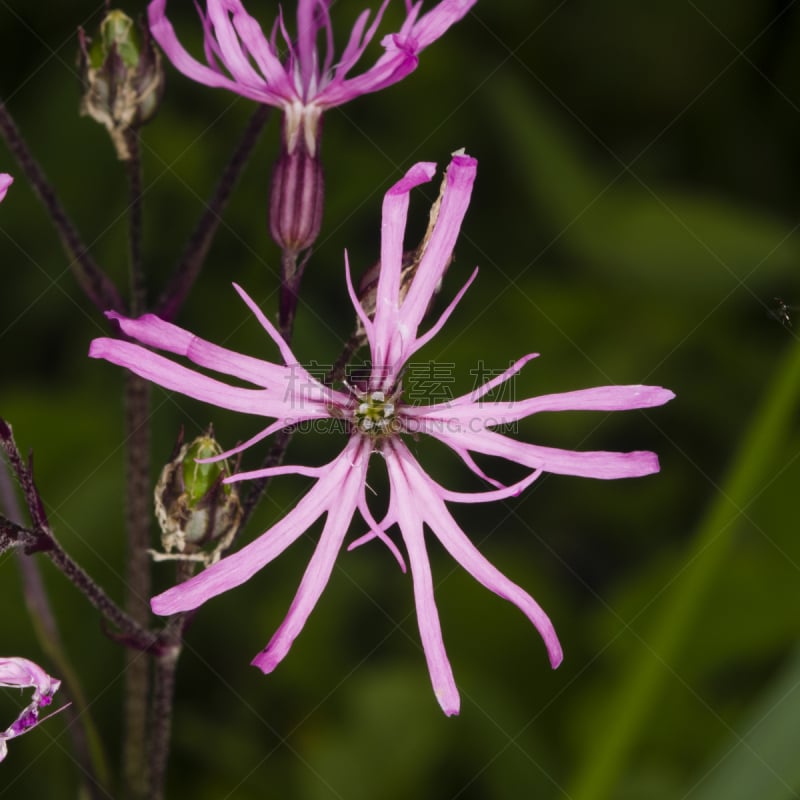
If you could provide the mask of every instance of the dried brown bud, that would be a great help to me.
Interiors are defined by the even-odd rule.
[[[79,67],[85,91],[81,103],[81,114],[90,116],[108,129],[120,160],[129,160],[130,154],[127,138],[128,132],[149,121],[156,113],[163,93],[164,77],[160,53],[152,42],[148,28],[140,23],[137,30],[132,19],[119,10],[109,10],[101,23],[98,36],[93,41],[79,28]]]

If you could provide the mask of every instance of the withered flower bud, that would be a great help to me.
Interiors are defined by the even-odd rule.
[[[178,442],[179,448],[173,459],[165,465],[156,486],[154,495],[156,516],[162,531],[162,545],[164,553],[152,552],[154,560],[191,560],[213,563],[231,542],[241,524],[242,509],[235,485],[224,484],[222,480],[230,474],[226,460],[203,463],[197,461],[219,456],[223,452],[210,431],[181,447],[182,434]]]
[[[164,77],[160,53],[153,43],[147,26],[141,23],[135,26],[132,19],[119,10],[109,10],[101,23],[98,36],[92,41],[79,27],[79,66],[84,88],[80,114],[89,116],[107,128],[120,160],[128,160],[130,156],[127,133],[150,120],[156,113],[163,93]]]

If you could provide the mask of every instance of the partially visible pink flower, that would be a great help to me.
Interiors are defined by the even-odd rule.
[[[468,394],[442,404],[414,405],[403,401],[402,372],[412,355],[439,331],[476,275],[476,271],[434,324],[422,333],[419,328],[450,260],[470,198],[477,165],[472,157],[456,154],[448,168],[435,222],[409,286],[403,279],[403,246],[410,190],[434,177],[435,164],[418,163],[384,197],[379,275],[373,316],[357,300],[347,265],[348,290],[369,341],[372,369],[366,384],[340,392],[317,381],[302,367],[266,316],[238,286],[237,291],[278,347],[283,363],[268,362],[229,351],[149,314],[134,320],[110,313],[127,337],[187,359],[202,368],[232,376],[256,388],[246,388],[216,380],[131,342],[104,338],[92,341],[89,356],[106,359],[162,386],[227,409],[276,419],[272,424],[225,456],[240,452],[286,426],[310,420],[344,420],[350,433],[342,453],[322,467],[281,466],[233,475],[229,481],[296,473],[315,479],[312,488],[285,517],[253,542],[152,600],[153,612],[165,615],[196,608],[210,598],[242,584],[304,534],[319,517],[327,517],[320,538],[286,618],[253,664],[268,674],[284,658],[325,588],[356,510],[369,528],[349,549],[376,538],[384,542],[405,571],[405,559],[387,532],[397,525],[410,563],[421,639],[436,697],[446,714],[458,713],[460,701],[442,638],[424,532],[426,525],[452,557],[485,587],[515,604],[541,633],[553,668],[562,661],[562,651],[552,624],[535,600],[485,559],[451,515],[447,504],[491,502],[517,495],[544,472],[610,479],[641,476],[659,471],[658,460],[652,452],[578,452],[539,446],[516,440],[491,428],[541,412],[571,410],[623,410],[659,406],[674,397],[671,391],[651,386],[609,386],[500,403],[484,401],[485,395],[515,375],[534,355],[523,356],[504,373]],[[450,447],[473,472],[494,488],[470,493],[447,490],[426,473],[404,441],[404,435],[428,434]],[[366,500],[368,457],[377,450],[388,471],[390,495],[384,518],[376,520]],[[529,474],[507,488],[485,474],[473,459],[472,453],[494,456],[529,467]]]
[[[32,700],[21,712],[13,723],[4,731],[0,731],[0,762],[4,759],[7,753],[6,741],[28,732],[44,719],[39,717],[40,710],[50,705],[54,695],[60,685],[60,681],[50,676],[36,664],[28,659],[18,657],[0,658],[0,687],[30,688],[34,689]]]
[[[377,31],[389,0],[383,0],[371,23],[369,9],[358,16],[343,52],[336,58],[333,47],[334,34],[330,16],[331,0],[298,0],[296,38],[289,36],[281,10],[268,38],[258,22],[248,14],[240,0],[206,0],[207,14],[200,11],[204,28],[206,66],[192,57],[180,43],[166,15],[166,0],[152,0],[148,9],[151,32],[175,67],[191,79],[209,86],[225,88],[256,101],[282,109],[285,115],[286,146],[289,153],[293,152],[298,136],[303,135],[309,156],[315,156],[320,115],[324,110],[343,104],[361,95],[377,91],[398,82],[417,67],[419,53],[441,36],[467,13],[478,0],[441,0],[428,12],[420,16],[422,1],[405,0],[406,18],[399,31],[384,36],[381,42],[384,52],[373,65],[360,75],[350,75]],[[317,46],[320,34],[325,42],[324,49]]]
[[[4,200],[8,190],[14,180],[12,176],[6,173],[0,173],[0,203]]]

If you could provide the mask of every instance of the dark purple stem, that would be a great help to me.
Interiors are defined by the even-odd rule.
[[[69,731],[74,753],[83,774],[82,791],[92,800],[111,796],[103,787],[110,784],[104,755],[101,750],[96,750],[94,760],[89,745],[88,737],[90,730],[94,734],[94,726],[88,706],[79,681],[68,656],[36,561],[17,551],[17,562],[22,578],[22,586],[26,604],[39,644],[57,667],[59,676],[64,680],[67,698],[74,700],[67,713],[70,719]],[[11,519],[11,524],[16,524],[16,536],[20,535],[23,513],[5,465],[0,461],[0,506]],[[100,739],[95,735],[96,748],[100,747]]]
[[[165,320],[173,320],[178,314],[202,268],[222,218],[222,214],[243,170],[246,165],[270,115],[269,107],[260,105],[251,117],[242,139],[228,162],[218,184],[188,242],[180,262],[168,285],[157,303],[156,313]]]
[[[111,635],[134,649],[159,651],[160,640],[158,635],[141,627],[113,601],[63,549],[53,535],[49,528],[25,528],[14,523],[0,515],[0,552],[9,548],[21,548],[26,555],[42,552],[52,561],[59,570],[116,629]]]
[[[291,342],[292,335],[299,298],[299,291],[304,271],[312,252],[310,248],[303,253],[302,258],[298,260],[298,252],[290,249],[283,250],[281,257],[281,271],[282,277],[280,290],[279,309],[279,330],[287,343]]]
[[[108,310],[123,311],[122,299],[115,285],[92,258],[38,163],[34,158],[4,103],[0,100],[0,133],[44,206],[60,237],[69,259],[69,265],[79,285],[91,302],[102,312]]]
[[[172,615],[162,635],[164,646],[155,659],[154,691],[152,707],[150,747],[150,791],[148,800],[162,800],[165,796],[165,787],[172,726],[176,672],[183,645],[183,637],[186,629],[194,617],[195,611]],[[181,583],[189,579],[194,571],[194,564],[187,562],[178,562],[176,573],[176,583]]]
[[[146,303],[145,279],[142,260],[142,176],[141,153],[139,135],[137,129],[131,129],[125,134],[130,157],[126,162],[129,191],[129,206],[128,210],[129,226],[130,297],[129,310],[131,316],[138,316],[144,312]]]
[[[150,544],[150,522],[152,515],[152,502],[149,477],[150,459],[149,384],[138,376],[129,373],[125,383],[127,447],[127,531],[128,535],[126,611],[143,629],[149,626],[149,598],[151,587],[150,559],[147,551]],[[150,658],[148,654],[129,650],[126,654],[125,712],[123,742],[123,773],[127,797],[139,800],[146,797],[148,783],[146,743],[148,738],[147,709],[150,685]],[[145,309],[145,283],[142,259],[142,176],[139,136],[135,129],[125,133],[130,158],[126,162],[129,195],[128,218],[129,236],[130,316],[139,316]]]

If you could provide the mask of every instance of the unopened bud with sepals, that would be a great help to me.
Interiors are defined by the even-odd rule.
[[[154,495],[156,515],[161,528],[163,553],[153,552],[155,560],[189,560],[213,563],[230,543],[241,525],[242,509],[235,484],[224,484],[223,480],[231,474],[225,459],[203,464],[205,459],[217,457],[223,452],[210,431],[187,444],[182,444],[182,434],[179,439],[177,453],[164,467],[156,486]]]
[[[164,75],[160,53],[153,43],[148,28],[141,23],[137,24],[120,10],[109,10],[101,22],[98,34],[94,39],[89,38],[81,28],[78,32],[80,45],[79,67],[84,87],[81,109],[81,114],[89,116],[107,128],[120,159],[129,160],[131,156],[128,141],[129,133],[151,119],[156,113],[163,93]]]

